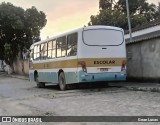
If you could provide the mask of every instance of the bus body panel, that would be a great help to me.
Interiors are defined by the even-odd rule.
[[[29,73],[29,80],[31,81],[35,81],[34,74],[34,70],[31,70],[30,68]]]
[[[52,71],[50,70],[51,71],[43,70],[38,70],[38,77],[39,81],[44,82],[58,83],[58,75],[53,69]]]
[[[69,56],[57,58],[40,61],[33,61],[32,68],[29,72],[29,77],[31,81],[35,81],[34,74],[36,70],[38,73],[38,79],[40,82],[44,82],[49,83],[58,84],[58,79],[59,71],[63,71],[65,75],[66,83],[67,84],[83,82],[109,81],[118,81],[125,80],[126,78],[126,69],[122,69],[123,62],[127,61],[126,60],[126,51],[123,30],[120,28],[104,26],[91,26],[87,27],[81,28],[72,32],[78,32],[77,49],[77,55],[68,57]],[[116,34],[120,37],[120,34],[118,34],[119,31],[122,35],[122,39],[121,37],[119,42],[118,40],[117,42],[118,38],[116,39],[116,44],[110,45],[105,44],[103,43],[107,43],[107,41],[105,37],[104,42],[99,45],[95,45],[99,43],[93,39],[98,40],[99,39],[95,37],[97,33],[98,29],[101,29],[101,37],[103,37],[103,31],[108,32],[107,30],[112,31],[110,30],[116,31]],[[110,44],[112,44],[112,39],[113,37],[113,42],[116,35],[114,34],[109,34],[109,36]],[[92,35],[92,31],[96,28],[96,33],[95,31]],[[85,32],[86,30],[85,35],[87,39],[84,38],[84,30]],[[90,40],[90,36],[91,38],[93,37],[94,38]],[[68,33],[61,35],[67,35]],[[93,43],[90,41],[95,41]],[[89,30],[89,34],[87,33]],[[43,40],[42,42],[39,43],[43,43]],[[84,41],[87,40],[89,41]],[[92,45],[87,45],[90,44]]]
[[[121,81],[126,80],[126,77],[124,76],[124,72],[116,73],[107,72],[109,73],[92,73],[86,74],[82,72],[84,71],[80,71],[79,74],[79,82],[91,82],[106,81]]]
[[[38,80],[41,82],[51,83],[58,84],[58,74],[61,69],[65,74],[66,82],[66,84],[75,83],[79,82],[78,81],[77,72],[77,56],[73,56],[75,57],[65,57],[53,59],[45,61],[38,62],[38,61],[33,62],[33,66],[32,64],[33,70],[30,70],[29,74],[30,80],[30,81],[34,81],[35,80],[34,77],[34,72],[37,71],[38,73]]]

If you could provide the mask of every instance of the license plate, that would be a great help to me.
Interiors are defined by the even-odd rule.
[[[100,72],[107,72],[108,70],[108,68],[100,68]]]

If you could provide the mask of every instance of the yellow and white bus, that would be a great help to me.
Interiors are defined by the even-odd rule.
[[[42,41],[33,44],[30,48],[31,51],[30,56],[30,66],[29,75],[30,81],[36,81],[38,87],[44,87],[48,83],[58,84],[61,90],[65,90],[68,84],[75,83],[105,81],[120,81],[126,79],[126,50],[123,29],[117,27],[107,26],[87,26],[68,32],[62,34]]]

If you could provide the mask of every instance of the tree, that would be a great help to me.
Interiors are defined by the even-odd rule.
[[[112,9],[113,5],[114,4],[116,3],[112,0],[100,0],[99,3],[99,8],[103,10],[106,9]]]
[[[155,19],[160,19],[160,2],[159,2],[156,10],[157,10],[155,14]]]
[[[116,26],[120,27],[124,29],[128,29],[127,17],[126,4],[126,0],[118,0],[117,2],[114,0],[99,0],[99,13],[96,15],[91,15],[90,20],[91,21],[87,24],[90,25],[109,25]],[[159,12],[156,6],[157,5],[147,3],[146,0],[129,0],[129,4],[131,19],[131,24],[132,28],[133,28],[144,23],[146,23],[156,19],[160,17],[158,17]]]
[[[156,6],[155,4],[151,4],[147,3],[147,0],[129,0],[129,3],[130,13],[133,18],[135,18],[132,16],[137,15],[135,16],[139,15],[145,17],[146,17],[147,22],[154,20],[153,14],[154,15],[156,11]],[[116,3],[119,3],[117,4],[120,9],[123,13],[124,13],[128,12],[126,10],[126,1],[124,0],[120,0]]]
[[[92,15],[90,19],[92,20],[89,22],[89,25],[103,25],[101,24],[106,25],[110,25],[114,26],[125,27],[125,26],[127,23],[127,22],[126,18],[124,14],[118,11],[114,10],[100,10],[100,13],[98,15],[94,16]]]
[[[6,3],[4,2],[0,4],[0,48],[1,46],[0,53],[0,59],[5,59],[6,63],[11,64],[12,64],[14,59],[18,53],[18,52],[24,50],[22,49],[26,48],[28,49],[32,43],[33,40],[36,40],[40,38],[40,30],[46,25],[47,19],[46,21],[46,16],[42,11],[38,11],[35,7],[32,7],[26,10],[20,7],[17,7],[10,3]]]

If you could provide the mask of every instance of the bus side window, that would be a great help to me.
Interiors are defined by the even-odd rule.
[[[30,51],[30,55],[29,56],[31,57],[29,57],[32,62],[34,58],[34,49],[31,49]]]
[[[56,40],[57,42],[57,57],[62,57],[66,56],[66,36],[62,36],[64,37],[61,37]]]
[[[52,51],[52,58],[55,58],[56,56],[56,40],[53,40]]]
[[[47,59],[47,43],[43,43],[45,44],[41,44],[41,60],[43,60]]]
[[[77,33],[74,33],[67,36],[67,56],[76,56],[77,54],[77,37],[78,39],[77,35],[78,37]]]
[[[54,41],[49,41],[48,44],[48,59],[50,59],[55,58],[56,50],[56,40],[52,40]]]
[[[52,57],[52,41],[49,41],[48,44],[48,59],[51,59]]]
[[[34,45],[34,57],[33,55],[34,60],[39,60],[40,58],[40,45],[36,45],[35,47]]]

